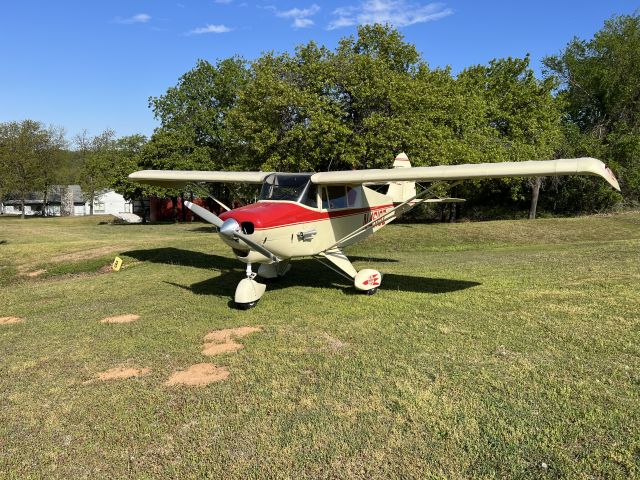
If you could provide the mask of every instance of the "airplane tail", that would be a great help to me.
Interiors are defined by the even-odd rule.
[[[400,181],[398,182],[389,182],[388,187],[387,195],[391,197],[394,203],[401,203],[415,196],[416,194],[415,182],[411,181]],[[411,164],[406,154],[402,152],[394,159],[393,168],[404,168],[411,167]]]

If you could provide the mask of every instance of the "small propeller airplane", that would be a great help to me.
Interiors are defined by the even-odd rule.
[[[234,300],[237,308],[246,309],[254,307],[265,292],[266,285],[256,281],[256,276],[268,279],[284,276],[291,267],[291,259],[311,256],[354,283],[356,289],[368,294],[375,294],[382,281],[382,274],[376,270],[368,268],[357,271],[343,252],[344,247],[362,240],[419,204],[425,202],[462,202],[457,198],[441,198],[437,194],[465,180],[506,177],[528,177],[574,175],[601,176],[619,192],[620,187],[613,173],[599,159],[587,158],[420,167],[412,167],[406,154],[402,153],[395,158],[392,169],[375,169],[310,173],[249,172],[223,171],[179,171],[145,170],[132,173],[129,178],[140,183],[172,188],[183,188],[204,182],[262,184],[258,202],[231,210],[214,198],[226,211],[219,216],[191,202],[184,202],[191,211],[219,229],[220,237],[233,251],[238,260],[246,264],[246,277],[240,281],[236,289]],[[428,182],[429,186],[417,191],[416,182]],[[252,264],[260,264],[256,274],[252,269]]]

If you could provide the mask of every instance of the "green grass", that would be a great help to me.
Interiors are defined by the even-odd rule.
[[[392,225],[347,251],[358,268],[373,267],[386,274],[380,291],[372,297],[356,294],[347,282],[311,259],[297,261],[286,278],[270,286],[257,308],[243,313],[227,306],[244,268],[204,224],[131,226],[100,224],[100,218],[30,219],[0,218],[0,316],[24,316],[25,323],[0,326],[0,477],[183,478],[457,478],[480,477],[621,478],[640,477],[640,213],[617,216],[434,225]],[[258,324],[265,330],[243,338],[244,350],[212,358],[200,355],[203,338],[210,330]],[[230,368],[228,380],[200,388],[163,386],[170,373],[204,361]],[[116,364],[152,368],[148,376],[122,381],[83,383]],[[132,324],[104,325],[98,319],[124,313],[138,313],[142,319]],[[127,267],[117,273],[99,273],[118,253]],[[48,271],[35,279],[23,275],[38,268]]]

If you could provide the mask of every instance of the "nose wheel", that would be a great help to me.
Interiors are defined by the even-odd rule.
[[[266,285],[255,281],[256,273],[252,272],[251,263],[247,263],[246,274],[246,278],[240,281],[235,291],[234,302],[237,308],[244,310],[247,310],[256,306],[266,289]]]

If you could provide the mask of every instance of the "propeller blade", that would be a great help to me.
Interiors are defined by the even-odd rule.
[[[252,249],[260,253],[274,262],[280,261],[280,259],[262,245],[250,239],[239,230],[239,226],[232,219],[228,219],[227,222],[235,223],[237,230],[230,230],[227,232],[221,230],[221,234],[234,238],[238,238],[239,239]],[[185,200],[185,206],[198,216],[219,228],[221,228],[224,222],[221,219],[211,212],[199,206]]]
[[[280,260],[279,258],[259,243],[255,242],[252,240],[247,238],[245,234],[238,232],[234,235],[242,241],[252,249],[260,253],[274,262],[279,262]]]
[[[184,203],[186,207],[190,209],[192,212],[200,217],[204,220],[210,223],[219,228],[223,222],[220,218],[211,212],[199,206],[188,201],[185,201]]]

